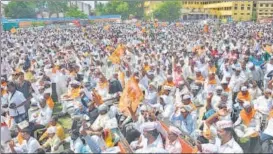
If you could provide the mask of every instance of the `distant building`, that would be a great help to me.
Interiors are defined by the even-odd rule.
[[[255,5],[257,20],[258,20],[266,18],[273,18],[273,1],[257,1],[256,3],[255,1],[254,7]]]
[[[182,4],[183,9],[188,10],[183,14],[183,18],[198,19],[206,17],[211,17],[220,19],[224,20],[245,21],[247,21],[252,20],[253,2],[254,1],[183,1]]]
[[[77,6],[79,10],[83,12],[88,15],[92,14],[91,13],[92,5],[85,2],[77,1],[69,1],[68,4],[69,7],[73,6]]]

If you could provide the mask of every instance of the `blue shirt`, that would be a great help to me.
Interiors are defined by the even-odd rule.
[[[101,150],[98,144],[88,135],[84,137],[84,138],[86,142],[86,146],[87,144],[92,152],[93,153],[101,153]]]
[[[188,114],[186,118],[183,118],[185,117],[181,115],[183,114],[178,115],[178,116],[174,114],[171,117],[170,121],[175,125],[187,133],[190,134],[195,131],[195,120],[191,114]]]

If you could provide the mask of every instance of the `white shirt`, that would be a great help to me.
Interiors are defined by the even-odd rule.
[[[65,139],[65,141],[70,143],[70,150],[71,150],[75,153],[80,153],[81,148],[83,144],[80,138],[78,138],[74,141],[70,138],[72,137],[69,137]]]
[[[169,143],[169,141],[168,139],[166,145],[165,149],[170,153],[181,153],[182,151],[182,147],[180,142],[179,139],[176,139],[173,143]]]
[[[52,110],[47,106],[43,108],[42,107],[39,111],[39,114],[37,118],[36,122],[42,125],[47,125],[49,122],[51,118],[52,114]]]
[[[272,107],[272,99],[268,98],[270,99],[266,99],[265,96],[259,96],[261,97],[257,97],[259,98],[253,102],[255,102],[254,104],[254,108],[261,112],[261,113],[266,114],[268,115]]]
[[[231,140],[226,143],[222,145],[221,144],[218,150],[219,153],[243,153],[243,151],[239,144],[234,140],[234,138],[231,139]]]
[[[11,103],[15,103],[16,105],[17,106],[18,106],[24,102],[26,101],[26,99],[23,94],[23,93],[16,90],[14,94],[10,93],[8,95],[8,100],[9,106]],[[26,112],[25,110],[25,106],[23,106],[25,105],[21,106],[15,109],[10,109],[9,107],[9,112],[10,116],[14,116],[13,117],[17,116]]]
[[[221,146],[221,142],[217,142],[214,144],[209,144],[211,143],[206,144],[202,144],[202,153],[243,153],[243,151],[241,147],[239,145],[234,139],[233,137],[231,140],[226,143],[222,145]]]
[[[28,141],[24,140],[22,146],[20,146],[24,152],[29,153],[34,153],[37,149],[41,148],[41,147],[39,143],[35,138],[31,137],[30,137]]]
[[[273,130],[272,132],[273,128],[273,118],[271,118],[268,120],[268,124],[263,133],[264,133],[268,135],[273,136]]]

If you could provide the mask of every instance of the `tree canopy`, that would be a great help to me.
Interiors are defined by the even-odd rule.
[[[12,18],[32,18],[36,16],[35,10],[36,4],[32,2],[22,1],[11,1],[6,7],[5,5],[4,11],[6,16]]]
[[[135,2],[133,1],[127,2],[119,0],[113,0],[106,4],[99,3],[96,8],[96,14],[99,15],[105,15],[116,14],[120,14],[124,20],[125,19],[127,18],[131,15],[136,16],[134,17],[142,18],[144,14],[143,2]]]
[[[66,17],[83,18],[88,18],[86,17],[88,16],[81,11],[77,9],[79,8],[75,7],[72,7],[68,8],[68,9],[65,14]]]
[[[170,21],[174,21],[180,18],[181,12],[181,2],[177,1],[170,1],[168,2],[164,2],[162,3],[157,7],[153,13],[154,13],[155,18],[159,19],[160,20],[172,22]]]

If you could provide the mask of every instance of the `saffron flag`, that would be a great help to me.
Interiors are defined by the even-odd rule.
[[[132,107],[133,112],[136,112],[138,106],[143,97],[143,94],[135,78],[133,77],[131,77],[125,86],[125,87],[122,94],[121,95],[119,104],[119,108],[121,112],[128,116],[130,115],[127,107],[128,107],[129,104],[131,104],[131,109]]]
[[[209,28],[207,24],[205,24],[204,28],[204,32],[207,33],[209,32]]]
[[[93,97],[94,103],[98,106],[104,103],[101,96],[98,94],[96,90],[93,90]]]
[[[104,30],[109,31],[110,27],[110,25],[107,25],[103,27]]]
[[[124,55],[125,49],[123,46],[124,45],[119,45],[116,49],[108,58],[113,64],[119,64],[122,56]]]
[[[17,31],[14,27],[9,31],[13,34],[17,32]]]
[[[264,49],[267,53],[271,54],[272,53],[272,49],[270,45],[265,45]]]

